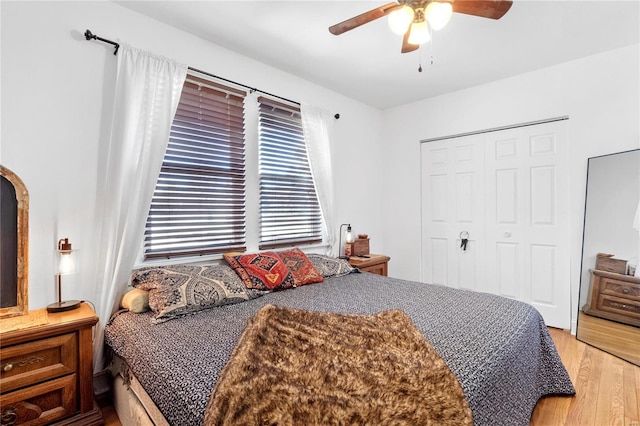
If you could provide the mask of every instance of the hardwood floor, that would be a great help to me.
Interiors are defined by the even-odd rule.
[[[122,424],[118,417],[117,413],[112,405],[105,405],[100,407],[105,423],[105,426],[122,426]]]
[[[584,314],[581,310],[578,317],[578,332],[577,337],[582,341],[592,344],[605,351],[616,355],[636,365],[640,364],[640,328]]]
[[[567,331],[558,329],[550,328],[550,332],[559,354],[567,369],[576,389],[576,397],[547,397],[540,400],[534,410],[530,424],[532,426],[567,426],[571,425],[588,426],[640,426],[640,367],[623,360],[579,341]],[[122,425],[112,405],[101,407],[106,426],[118,426]]]
[[[559,353],[576,389],[576,397],[547,397],[540,400],[535,408],[531,421],[532,426],[555,425],[606,426],[613,425],[640,426],[640,367],[579,341],[567,331],[550,328],[550,332]]]

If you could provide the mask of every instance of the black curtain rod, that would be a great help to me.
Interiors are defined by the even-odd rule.
[[[225,81],[250,90],[250,93],[257,92],[273,97],[280,99],[293,104],[300,105],[300,103],[274,94],[233,81],[195,68],[189,66],[188,69],[192,71],[200,73],[219,80]],[[118,50],[120,46],[119,43],[94,35],[91,31],[87,29],[84,33],[86,40],[96,40],[104,42],[115,46],[114,55],[117,55]],[[339,119],[341,114],[337,113],[334,116],[335,119]]]
[[[256,92],[280,99],[293,104],[300,105],[300,103],[277,95],[266,92],[256,88],[221,77],[189,66],[188,68],[190,71],[194,71],[208,76],[213,78],[227,82],[248,89],[251,93]]]

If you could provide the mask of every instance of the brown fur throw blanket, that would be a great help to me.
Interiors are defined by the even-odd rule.
[[[460,385],[455,376],[404,312],[393,310],[371,315],[340,314],[306,311],[266,305],[249,321],[211,395],[204,421],[206,425],[472,425],[472,414]]]

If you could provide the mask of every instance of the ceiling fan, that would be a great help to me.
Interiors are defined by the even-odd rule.
[[[500,19],[511,7],[512,1],[506,0],[399,0],[366,12],[329,27],[329,31],[335,35],[339,35],[384,16],[389,16],[389,23],[393,31],[404,36],[401,52],[406,53],[418,49],[420,45],[430,40],[429,24],[436,31],[447,24],[453,12],[493,19]]]

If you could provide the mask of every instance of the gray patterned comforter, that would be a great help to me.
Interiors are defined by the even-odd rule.
[[[400,309],[407,313],[459,379],[473,413],[475,425],[527,425],[537,401],[541,396],[553,394],[573,395],[575,391],[540,314],[528,304],[492,295],[394,279],[367,273],[355,274],[326,279],[325,282],[269,294],[260,298],[237,304],[214,308],[161,324],[151,324],[151,312],[140,314],[125,312],[115,314],[105,329],[106,344],[118,355],[123,358],[171,425],[196,425],[201,424],[210,394],[221,370],[225,365],[248,320],[264,305],[271,304],[301,309],[347,313],[373,314],[387,309]]]

